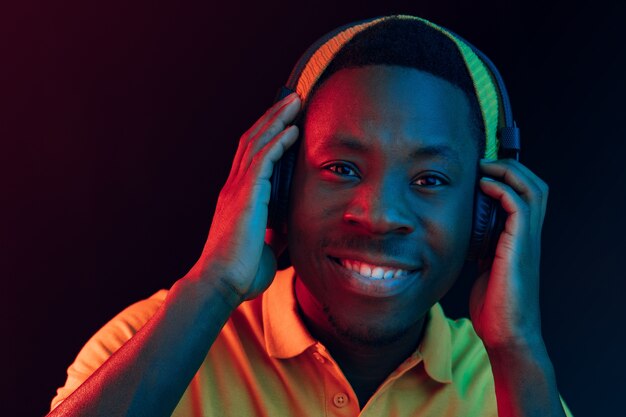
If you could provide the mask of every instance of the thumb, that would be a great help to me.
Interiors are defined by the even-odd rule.
[[[277,260],[271,247],[267,243],[264,244],[258,268],[251,286],[248,291],[245,299],[248,300],[252,299],[256,297],[268,288],[271,283],[272,282],[277,270]]]

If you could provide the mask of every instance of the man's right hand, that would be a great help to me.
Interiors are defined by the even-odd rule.
[[[298,128],[294,125],[285,128],[288,123],[292,122],[300,109],[301,101],[295,92],[276,103],[247,131],[241,137],[229,176],[219,195],[208,237],[201,256],[190,272],[195,279],[207,280],[225,290],[229,299],[237,303],[256,297],[269,286],[276,272],[276,256],[270,247],[264,240],[266,229],[271,188],[270,178],[275,164],[298,137]]]
[[[275,273],[276,260],[271,248],[264,242],[270,193],[270,180],[274,164],[297,139],[298,131],[296,127],[285,128],[295,117],[300,107],[300,99],[293,95],[275,104],[242,136],[228,179],[220,193],[208,238],[200,258],[185,277],[175,282],[163,304],[145,324],[131,337],[126,330],[118,336],[126,341],[107,359],[98,363],[95,371],[80,381],[80,385],[51,412],[49,416],[110,416],[114,415],[137,416],[170,416],[202,363],[222,328],[238,304],[259,294],[269,286]],[[97,363],[101,358],[101,343],[90,342],[90,349],[97,349]],[[84,348],[76,362],[81,364],[89,355]],[[118,344],[117,337],[104,343]],[[106,334],[113,335],[118,331],[110,328]]]

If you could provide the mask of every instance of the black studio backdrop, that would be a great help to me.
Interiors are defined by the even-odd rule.
[[[556,371],[560,391],[577,416],[616,415],[619,393],[624,393],[622,347],[624,339],[617,324],[625,322],[623,261],[626,205],[625,198],[623,98],[626,93],[623,48],[625,10],[617,5],[562,6],[552,3],[538,7],[525,2],[472,2],[444,1],[398,2],[385,6],[380,2],[357,1],[300,3],[294,10],[293,2],[239,3],[181,2],[159,5],[152,2],[26,2],[0,13],[1,150],[0,263],[2,270],[1,320],[3,340],[2,415],[27,416],[44,415],[56,389],[65,381],[65,370],[89,336],[124,307],[171,285],[195,263],[206,237],[218,194],[225,180],[240,136],[270,106],[277,88],[286,80],[299,55],[322,34],[344,23],[389,13],[416,14],[453,29],[487,53],[503,74],[522,133],[522,161],[551,186],[543,232],[541,292],[543,332]],[[452,317],[467,314],[467,279],[462,279],[443,302]]]

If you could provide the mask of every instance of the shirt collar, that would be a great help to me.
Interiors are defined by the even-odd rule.
[[[438,302],[433,305],[429,311],[423,338],[412,358],[421,358],[424,362],[424,368],[430,377],[442,383],[452,383],[452,377],[451,360],[452,352],[451,335],[450,326],[441,306]]]
[[[293,357],[300,354],[317,342],[310,334],[304,324],[298,312],[294,289],[295,270],[292,266],[286,269],[278,271],[272,283],[263,295],[262,307],[265,343],[268,354],[272,357],[283,359]]]
[[[283,359],[290,358],[298,355],[317,343],[308,331],[299,314],[294,290],[295,270],[292,266],[277,272],[273,282],[263,295],[262,306],[265,344],[268,353],[271,357]],[[411,368],[423,360],[425,370],[431,378],[443,383],[451,383],[451,358],[452,352],[450,327],[440,304],[436,302],[428,312],[422,341],[408,361]]]

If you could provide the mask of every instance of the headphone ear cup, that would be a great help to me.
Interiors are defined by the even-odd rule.
[[[289,191],[290,187],[297,154],[296,148],[297,149],[296,143],[286,150],[280,160],[275,163],[273,173],[270,179],[271,185],[271,191],[268,212],[268,227],[276,230],[282,233],[286,233],[286,225],[289,196]]]
[[[300,141],[299,140],[286,150],[280,160],[275,163],[273,173],[270,179],[271,185],[271,189],[270,200],[268,210],[268,227],[282,234],[287,234],[287,217],[289,202],[289,195],[297,154],[298,145]],[[288,249],[285,249],[277,260],[277,270],[285,269],[291,265]]]
[[[290,148],[286,150],[282,157],[274,164],[272,176],[270,178],[271,189],[270,192],[270,200],[268,206],[268,212],[267,227],[283,234],[286,234],[286,226],[289,191],[291,184],[291,180],[300,141],[299,138]],[[274,101],[276,103],[296,90],[283,85],[277,91]],[[296,116],[293,124],[300,128],[300,119],[303,113],[300,111]]]
[[[474,206],[474,212],[472,230],[470,241],[470,246],[468,251],[467,260],[474,261],[491,257],[495,254],[495,247],[500,234],[503,228],[503,217],[502,212],[498,208],[497,202],[492,198],[483,193],[478,184],[475,189]]]

